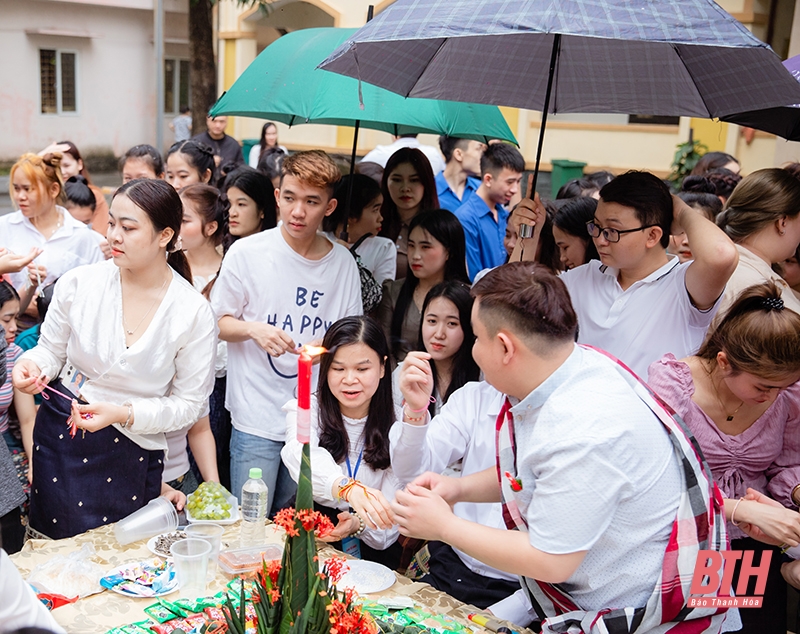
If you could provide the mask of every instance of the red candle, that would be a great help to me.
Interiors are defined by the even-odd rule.
[[[297,424],[297,439],[299,443],[310,443],[310,408],[312,365],[312,358],[307,349],[305,347],[299,355],[298,368],[298,401]]]

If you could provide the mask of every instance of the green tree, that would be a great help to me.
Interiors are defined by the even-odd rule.
[[[672,170],[668,178],[674,189],[679,190],[684,179],[693,169],[701,157],[708,151],[707,147],[698,141],[691,139],[687,142],[677,145],[677,149],[671,166]]]
[[[205,122],[208,109],[219,96],[217,85],[217,73],[214,46],[212,8],[217,0],[189,0],[189,50],[191,69],[192,135],[205,131]],[[269,12],[272,0],[236,0],[238,7],[247,7],[259,5],[263,11]]]

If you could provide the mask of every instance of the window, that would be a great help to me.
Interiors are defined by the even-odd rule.
[[[188,60],[170,59],[165,59],[164,78],[164,109],[166,114],[177,114],[182,106],[191,106],[190,99],[190,64]]]
[[[50,49],[40,49],[41,114],[77,113],[77,54],[72,51],[65,51]]]

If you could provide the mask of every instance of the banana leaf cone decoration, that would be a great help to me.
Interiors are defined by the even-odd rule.
[[[326,516],[314,511],[311,477],[310,443],[303,443],[301,465],[295,509],[289,508],[281,510],[275,517],[275,522],[286,530],[286,539],[282,562],[264,562],[251,596],[257,618],[256,634],[341,634],[352,632],[364,633],[377,631],[373,621],[352,604],[353,594],[350,590],[340,594],[334,585],[343,572],[344,558],[334,558],[326,562],[324,569],[320,572],[315,537],[331,531],[334,526]],[[233,634],[245,634],[249,625],[245,609],[246,599],[245,584],[242,584],[241,599],[237,610],[228,597],[226,618],[229,631]]]

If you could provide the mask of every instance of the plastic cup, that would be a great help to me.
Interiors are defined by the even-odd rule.
[[[225,528],[219,525],[211,523],[212,524],[190,524],[184,531],[188,538],[201,539],[207,542],[211,545],[211,551],[209,555],[209,573],[212,578],[216,571],[217,562],[221,546],[222,538]]]
[[[209,556],[212,548],[211,544],[203,539],[188,538],[173,544],[170,549],[182,598],[196,599],[205,595]]]
[[[117,522],[114,530],[116,538],[119,544],[124,545],[137,541],[145,539],[167,532],[175,531],[178,526],[178,514],[171,502],[162,496],[148,502],[148,504],[126,517]]]

